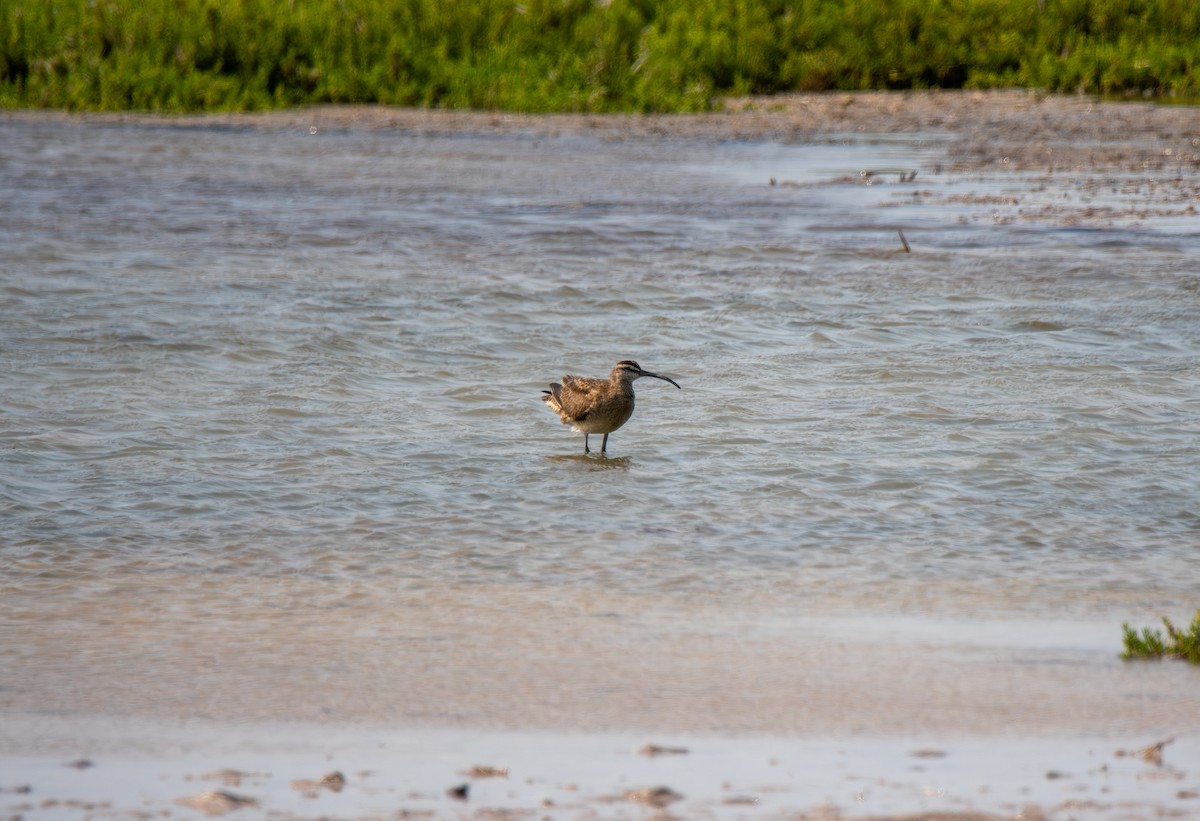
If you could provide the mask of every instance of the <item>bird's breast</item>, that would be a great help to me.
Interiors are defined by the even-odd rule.
[[[632,396],[618,398],[603,402],[598,402],[588,411],[584,417],[574,420],[574,427],[578,432],[603,434],[613,432],[626,423],[634,411],[634,401]]]

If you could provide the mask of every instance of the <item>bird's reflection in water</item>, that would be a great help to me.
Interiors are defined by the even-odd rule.
[[[626,470],[633,464],[630,456],[608,457],[604,454],[569,454],[553,455],[546,457],[548,460],[560,463],[573,463],[578,466],[590,470]]]

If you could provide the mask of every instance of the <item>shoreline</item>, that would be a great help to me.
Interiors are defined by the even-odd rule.
[[[605,650],[606,639],[549,601],[533,602],[514,625],[490,620],[501,611],[486,606],[449,631],[453,611],[419,605],[445,643],[476,645],[453,656],[409,650],[402,658],[344,636],[380,603],[368,601],[327,626],[330,635],[308,633],[303,658],[337,657],[354,672],[351,680],[318,666],[321,681],[261,679],[254,663],[277,637],[270,625],[239,635],[236,658],[198,652],[146,672],[125,665],[155,644],[156,636],[116,635],[121,647],[96,648],[113,663],[88,662],[81,691],[48,698],[66,679],[44,675],[36,704],[7,698],[0,711],[0,817],[126,819],[203,817],[365,819],[425,818],[486,819],[706,818],[726,821],[777,818],[864,821],[1122,821],[1189,816],[1200,808],[1200,728],[1184,694],[1195,673],[1185,663],[1119,663],[1083,625],[1005,621],[976,623],[835,616],[822,620],[824,646],[787,638],[808,631],[787,614],[752,628],[711,612],[708,623],[641,613],[628,638]],[[187,647],[217,649],[205,630],[162,624]],[[640,650],[634,660],[619,652],[631,639]],[[470,772],[475,766],[507,771],[504,777]],[[345,782],[335,791],[322,785],[336,774]],[[1163,741],[1161,762],[1144,754]],[[519,649],[537,645],[544,663]],[[545,605],[550,610],[538,624],[527,623]],[[446,793],[467,784],[467,800]]]
[[[939,158],[897,187],[926,205],[963,212],[965,221],[1092,229],[1165,226],[1172,231],[1191,223],[1200,205],[1200,106],[1041,93],[1025,90],[815,93],[726,99],[722,110],[697,114],[528,114],[492,111],[329,105],[266,112],[186,114],[20,110],[0,111],[0,122],[70,121],[86,126],[138,126],[191,129],[237,129],[310,136],[346,134],[426,138],[478,136],[531,140],[572,138],[614,141],[811,144],[898,139],[936,143]],[[778,180],[780,187],[870,184],[865,169],[862,177],[802,181]]]
[[[21,109],[0,112],[0,120],[70,119],[93,124],[123,124],[301,130],[316,134],[324,130],[388,131],[424,135],[471,134],[549,137],[585,134],[610,139],[695,139],[725,141],[763,140],[788,143],[841,134],[949,134],[949,170],[967,171],[994,168],[1005,170],[1147,170],[1200,167],[1200,107],[1141,101],[1111,101],[1088,96],[1052,95],[1026,90],[819,93],[727,99],[720,111],[697,114],[528,114],[494,111],[331,105],[248,113],[167,114],[148,112],[68,112]]]
[[[86,598],[64,598],[50,613],[27,591],[27,607],[11,609],[12,624],[35,624],[40,653],[31,647],[0,689],[0,713],[108,715],[164,721],[183,716],[209,721],[429,726],[496,731],[605,732],[630,731],[901,737],[917,732],[940,736],[1200,735],[1200,711],[1184,711],[1192,670],[1184,663],[1122,662],[1119,620],[1103,617],[1116,603],[1077,603],[1092,613],[1020,615],[1004,605],[1018,590],[957,590],[962,611],[931,614],[916,600],[872,612],[870,601],[890,591],[828,589],[794,602],[737,598],[725,601],[615,591],[446,586],[413,591],[363,584],[337,585],[315,578],[201,580],[163,573],[154,578],[110,579]],[[137,614],[113,614],[123,588],[138,593]],[[199,613],[223,613],[223,618],[196,618]],[[988,618],[969,616],[972,604]],[[956,591],[942,593],[947,608]]]
[[[845,740],[805,737],[595,733],[495,732],[290,724],[254,725],[5,716],[8,732],[42,739],[29,746],[0,737],[1,811],[27,818],[76,817],[72,810],[94,818],[194,817],[232,813],[232,817],[413,818],[688,818],[743,819],[768,818],[981,821],[1005,818],[1094,820],[1184,816],[1200,807],[1200,775],[1186,763],[1200,758],[1200,738],[1111,738],[1039,739],[932,737]]]

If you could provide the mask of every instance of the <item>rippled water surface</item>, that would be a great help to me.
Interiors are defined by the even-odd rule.
[[[931,600],[971,584],[1020,598],[1035,614],[1149,590],[1168,606],[1188,602],[1200,588],[1200,228],[1187,222],[1114,224],[1103,230],[987,219],[987,205],[933,206],[892,175],[862,181],[867,168],[920,169],[921,188],[950,194],[968,182],[937,173],[944,142],[940,136],[832,139],[811,144],[309,131],[35,121],[0,122],[0,352],[0,521],[5,595],[80,596],[90,580],[125,578],[129,596],[168,579],[309,579],[335,603],[357,584],[392,590],[497,586],[793,601],[822,588],[870,599],[896,588]],[[608,457],[582,457],[582,442],[538,401],[540,389],[565,373],[600,376],[626,357],[681,383],[640,380],[635,417],[610,438]],[[975,179],[976,189],[1002,192],[1020,180]],[[1045,200],[1078,195],[1070,186],[1035,194]]]

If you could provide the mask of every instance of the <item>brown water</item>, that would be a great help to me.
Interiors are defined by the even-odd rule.
[[[853,732],[1170,729],[1179,667],[1127,668],[1118,661],[1121,620],[1186,619],[1200,600],[1200,224],[1185,213],[1147,219],[1139,179],[941,174],[946,136],[849,136],[789,144],[682,139],[250,128],[0,120],[0,488],[0,709],[601,729],[659,726],[713,730]],[[538,402],[539,389],[565,372],[599,376],[624,357],[678,380],[683,389],[644,379],[633,420],[609,440],[609,458],[582,458],[582,443]],[[1036,217],[1038,206],[1096,200],[1109,210],[1101,228]],[[917,183],[892,174],[864,179],[862,169],[917,169]],[[1077,685],[1084,693],[1047,711],[1031,710]]]

